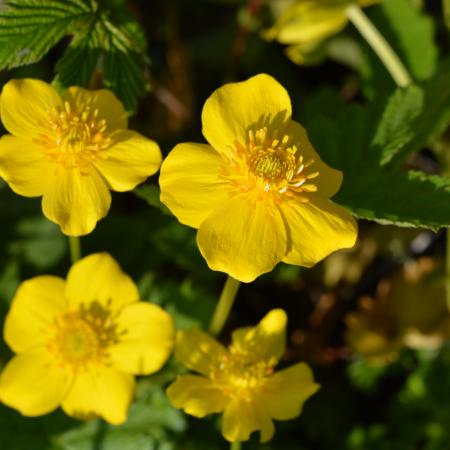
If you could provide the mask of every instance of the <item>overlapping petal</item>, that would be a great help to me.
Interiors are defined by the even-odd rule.
[[[265,202],[252,199],[251,194],[235,196],[216,208],[201,225],[198,231],[197,240],[200,251],[211,269],[226,272],[234,278],[244,282],[250,282],[263,273],[270,272],[285,254],[287,249],[287,235],[282,216],[278,210]]]
[[[49,178],[47,188],[43,195],[42,206],[44,215],[50,220],[60,225],[62,232],[68,235],[77,236],[88,234],[95,228],[97,221],[106,216],[111,202],[111,195],[105,181],[94,168],[65,170],[59,167],[54,173],[48,174]]]
[[[283,262],[307,267],[311,267],[337,249],[348,248],[354,246],[357,236],[357,226],[355,221],[345,209],[333,202],[311,193],[309,202],[305,203],[293,198],[282,203],[280,208],[287,224],[289,244],[287,253],[283,258]]]
[[[221,176],[225,163],[222,157],[209,145],[189,143],[184,143],[176,146],[165,159],[161,167],[160,181],[161,191],[161,201],[167,205],[180,222],[189,226],[197,228],[217,206],[225,202],[230,196],[227,181]]]
[[[125,422],[127,418],[127,412],[132,399],[135,384],[133,375],[126,374],[108,366],[98,365],[89,367],[89,370],[83,371],[79,371],[69,392],[62,402],[62,408],[69,415],[83,419],[99,416],[103,418],[111,424],[117,425]]]
[[[125,306],[118,319],[121,339],[108,350],[115,367],[127,373],[136,374],[148,374],[159,371],[168,358],[173,348],[175,337],[174,325],[171,316],[158,306],[145,302],[137,302]]]
[[[157,172],[161,164],[162,158],[161,152],[157,143],[131,130],[122,130],[113,134],[112,137],[114,144],[102,152],[102,157],[94,161],[94,165],[106,180],[112,190],[121,192],[128,191],[133,189],[151,175]]]
[[[0,377],[0,400],[5,404],[16,409],[26,416],[36,416],[48,413],[56,409],[66,395],[72,382],[72,376],[57,364],[44,346],[38,346],[14,357],[5,367]]]
[[[38,145],[10,135],[5,135],[0,138],[0,177],[4,179],[9,185],[13,191],[20,195],[31,197],[40,196],[47,190],[49,180],[48,173],[53,170],[53,166],[44,152],[42,148]]]
[[[75,263],[71,268],[67,276],[66,287],[65,294],[70,308],[77,308],[80,304],[96,301],[115,310],[121,309],[125,305],[139,301],[139,292],[133,280],[126,274],[122,270],[117,262],[108,253],[97,253],[88,256]]]
[[[63,105],[61,98],[55,89],[49,84],[39,80],[31,79],[14,79],[5,84],[2,91],[0,99],[0,111],[1,119],[6,129],[12,134],[30,142],[42,133],[43,127],[47,127],[50,111]]]
[[[13,299],[11,307],[5,319],[4,332],[4,339],[11,349],[16,353],[24,351],[43,344],[48,337],[49,330],[55,318],[64,311],[66,306],[65,297],[65,281],[58,277],[45,275],[33,278],[22,283],[19,287]]]
[[[224,395],[223,391],[213,385],[209,379],[205,377],[194,375],[183,375],[178,377],[169,387],[166,392],[169,399],[174,407],[182,409],[187,413],[196,417],[201,418],[209,414],[214,413],[222,412],[229,402],[229,398]]]
[[[237,142],[243,144],[247,142],[250,127],[257,129],[269,124],[275,128],[281,128],[290,119],[292,110],[289,95],[282,85],[269,75],[265,74],[260,74],[241,82],[226,84],[215,91],[205,102],[202,113],[202,119],[203,133],[208,142],[218,151],[232,157]]]

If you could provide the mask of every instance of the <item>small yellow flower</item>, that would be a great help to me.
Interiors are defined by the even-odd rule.
[[[303,127],[291,119],[291,103],[288,93],[276,80],[264,73],[242,82],[227,84],[215,91],[205,103],[202,114],[203,133],[209,144],[183,143],[176,146],[162,164],[160,177],[161,200],[182,223],[198,229],[197,242],[200,250],[211,269],[225,272],[240,281],[250,282],[263,273],[268,272],[279,262],[310,267],[337,249],[354,246],[357,233],[356,223],[347,211],[328,200],[338,191],[342,181],[342,173],[331,168],[322,161],[311,145]]]
[[[322,41],[344,29],[348,22],[347,9],[351,5],[356,4],[363,7],[379,2],[381,0],[296,0],[284,11],[280,14],[272,28],[264,32],[263,35],[267,40],[276,40],[283,44],[290,44],[286,51],[289,58],[294,62],[298,64],[302,64],[308,61],[308,56],[319,46]]]
[[[301,412],[304,402],[320,388],[314,381],[312,372],[306,364],[300,363],[278,372],[273,371],[285,350],[287,316],[283,310],[275,309],[268,313],[257,326],[241,328],[233,332],[231,345],[226,348],[203,332],[197,329],[178,332],[175,356],[188,368],[196,371],[198,375],[181,375],[167,388],[167,394],[172,404],[193,416],[201,418],[209,414],[223,412],[222,425],[222,434],[229,442],[248,440],[252,432],[260,431],[260,442],[268,442],[274,435],[274,425],[272,419],[287,420],[297,417]]]
[[[69,88],[62,97],[48,83],[31,79],[11,80],[4,86],[0,99],[1,120],[11,135],[5,135],[0,140],[0,175],[16,193],[28,197],[43,196],[42,207],[44,215],[50,220],[59,224],[64,234],[76,236],[88,234],[94,229],[97,222],[107,214],[111,201],[110,190],[124,192],[132,189],[158,170],[162,159],[160,149],[156,143],[133,131],[127,129],[127,115],[122,105],[112,92],[104,89],[91,91],[76,87]]]
[[[128,407],[132,399],[134,388],[134,374],[148,374],[158,371],[163,365],[172,351],[175,334],[171,317],[158,306],[140,301],[136,285],[120,268],[113,258],[105,253],[87,256],[72,266],[66,280],[53,276],[38,276],[21,284],[14,298],[4,326],[4,340],[17,355],[6,365],[0,377],[0,400],[7,405],[16,409],[26,416],[37,416],[51,412],[60,405],[67,414],[80,418],[101,417],[113,424],[120,424],[126,420]]]

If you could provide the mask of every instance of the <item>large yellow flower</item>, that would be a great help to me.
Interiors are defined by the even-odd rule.
[[[280,261],[292,264],[310,267],[335,250],[353,246],[357,235],[356,223],[345,209],[327,200],[338,191],[342,180],[342,173],[331,168],[322,161],[311,145],[302,126],[291,119],[291,103],[288,93],[276,80],[263,73],[242,82],[228,84],[216,90],[205,103],[202,114],[203,133],[210,145],[191,143],[178,144],[161,165],[161,201],[167,205],[181,223],[198,229],[197,243],[210,268],[222,271],[241,281],[250,282],[263,273],[268,272]]]
[[[298,64],[304,64],[308,59],[308,55],[312,53],[322,41],[344,29],[348,22],[347,9],[350,6],[356,4],[363,7],[376,3],[382,0],[295,0],[292,4],[281,13],[272,27],[262,34],[268,40],[276,40],[283,44],[290,44],[286,51],[289,58],[294,62]]]
[[[272,419],[287,420],[297,417],[301,412],[304,402],[318,390],[319,386],[314,382],[312,372],[306,364],[300,363],[275,373],[274,369],[285,350],[287,316],[283,310],[275,309],[268,313],[257,326],[241,328],[233,332],[231,344],[228,349],[198,329],[178,332],[175,356],[188,368],[196,371],[198,375],[180,375],[167,389],[168,396],[173,405],[189,414],[200,418],[212,413],[224,412],[222,422],[222,434],[229,441],[247,441],[253,431],[260,431],[261,442],[268,442],[274,435],[274,425]]]
[[[110,90],[97,90],[91,91],[76,87],[69,88],[62,97],[48,83],[31,79],[11,80],[4,86],[0,99],[1,120],[11,135],[5,135],[0,140],[0,175],[16,193],[29,197],[43,196],[42,207],[46,217],[60,225],[64,234],[76,236],[87,234],[93,230],[97,222],[107,214],[111,200],[110,189],[116,191],[128,191],[157,171],[161,162],[161,153],[156,143],[133,131],[127,129],[127,115],[120,102]]]
[[[17,355],[7,364],[0,377],[0,400],[27,416],[38,416],[52,411],[60,405],[67,414],[80,418],[101,417],[114,425],[125,421],[134,390],[134,374],[148,374],[158,371],[163,365],[172,351],[175,335],[173,323],[170,316],[158,306],[145,302],[140,302],[137,288],[133,282],[120,268],[110,255],[102,253],[88,256],[72,266],[66,280],[53,276],[39,276],[22,283],[15,296],[5,322],[4,337],[6,342]]]

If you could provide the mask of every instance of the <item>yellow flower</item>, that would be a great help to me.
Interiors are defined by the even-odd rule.
[[[315,51],[322,41],[344,29],[348,22],[347,12],[347,8],[352,5],[356,4],[363,7],[379,2],[381,0],[297,0],[292,3],[277,19],[274,25],[262,35],[268,40],[276,40],[283,44],[290,44],[286,51],[289,58],[294,62],[298,64],[302,64],[307,62],[311,54]]]
[[[301,412],[304,402],[320,388],[314,381],[312,372],[306,364],[300,363],[275,373],[274,368],[284,352],[285,348],[287,318],[285,312],[278,308],[269,312],[257,326],[237,329],[232,333],[232,342],[228,349],[198,329],[178,332],[175,356],[188,368],[196,371],[199,375],[181,375],[167,388],[167,394],[172,404],[193,416],[201,418],[211,413],[223,412],[222,425],[222,434],[229,442],[248,440],[252,432],[260,431],[260,442],[268,442],[274,435],[274,425],[272,419],[287,420],[297,417]]]
[[[132,399],[134,388],[134,374],[148,374],[158,371],[163,365],[172,351],[175,334],[171,317],[158,306],[140,300],[136,285],[120,268],[113,258],[105,253],[87,256],[72,266],[66,280],[53,276],[38,276],[21,284],[14,298],[4,326],[4,340],[17,355],[6,365],[0,377],[0,400],[7,405],[16,409],[26,416],[37,416],[51,412],[60,405],[67,414],[80,418],[101,417],[113,424],[120,424],[126,420],[128,407]]]
[[[75,236],[88,234],[95,228],[96,222],[107,214],[111,200],[110,189],[116,191],[128,191],[157,171],[161,162],[161,153],[156,143],[133,131],[127,129],[127,115],[120,102],[110,90],[91,91],[76,87],[69,88],[62,97],[48,84],[38,80],[24,79],[10,81],[4,86],[0,99],[1,120],[11,135],[5,135],[0,140],[0,175],[16,193],[28,197],[43,196],[42,207],[45,217],[60,225],[63,233]]]
[[[183,143],[176,146],[162,164],[160,177],[161,200],[182,223],[198,229],[197,242],[200,250],[211,269],[222,271],[241,281],[250,282],[263,273],[268,272],[280,261],[292,264],[310,267],[335,250],[353,246],[357,235],[356,223],[345,209],[327,200],[338,191],[342,181],[342,173],[331,168],[322,161],[311,145],[302,126],[291,119],[291,103],[288,93],[276,80],[264,73],[242,82],[228,84],[216,90],[207,100],[202,111],[203,133],[209,144]]]

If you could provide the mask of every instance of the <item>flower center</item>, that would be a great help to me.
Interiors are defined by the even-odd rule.
[[[266,362],[256,358],[253,355],[239,351],[231,346],[228,353],[222,356],[212,365],[210,373],[210,378],[214,384],[218,387],[228,396],[242,398],[246,400],[250,400],[255,392],[263,387],[267,377],[273,373],[273,367],[268,365]]]
[[[112,142],[111,138],[107,136],[106,131],[107,125],[104,119],[98,119],[98,109],[92,110],[89,105],[85,105],[78,111],[73,110],[70,104],[66,101],[63,108],[55,108],[50,111],[46,123],[42,125],[46,130],[34,141],[45,147],[45,152],[49,158],[61,164],[67,168],[82,168],[87,166],[96,159],[102,157],[101,151],[110,146]]]
[[[288,135],[281,135],[276,129],[270,134],[266,126],[255,131],[249,130],[246,145],[236,144],[237,160],[231,162],[229,171],[226,175],[238,189],[245,192],[254,189],[264,192],[273,192],[290,196],[302,192],[317,192],[317,186],[310,181],[320,175],[317,171],[308,171],[309,166],[313,164],[314,160],[305,161],[298,148],[292,141],[292,137]]]
[[[119,341],[119,335],[115,318],[109,309],[95,301],[90,303],[87,307],[83,304],[80,306],[79,310],[67,312],[55,320],[52,336],[48,342],[48,347],[51,352],[56,354],[62,366],[68,366],[75,370],[86,367],[87,364],[94,362],[101,362],[108,358],[108,348]]]

